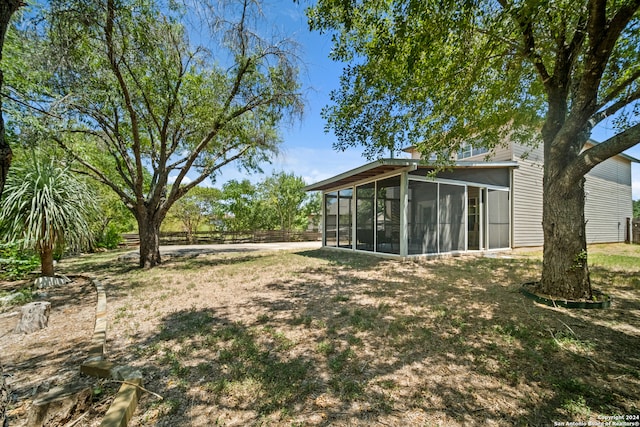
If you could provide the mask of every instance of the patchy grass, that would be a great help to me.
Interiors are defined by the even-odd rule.
[[[386,260],[345,252],[324,251],[227,253],[169,260],[160,267],[146,271],[136,269],[132,261],[117,261],[114,255],[100,254],[63,263],[67,271],[91,271],[105,282],[109,305],[109,359],[142,368],[147,388],[163,396],[162,400],[145,393],[130,425],[193,426],[226,425],[497,425],[551,425],[555,422],[598,421],[601,416],[640,413],[640,246],[598,245],[590,248],[593,285],[614,298],[611,310],[565,310],[538,305],[519,294],[519,284],[539,278],[541,254],[513,254],[508,258],[465,257],[435,260],[407,261]]]

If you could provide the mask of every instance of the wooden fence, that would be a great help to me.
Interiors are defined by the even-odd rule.
[[[631,242],[635,244],[640,244],[640,218],[636,218],[631,221]]]
[[[161,232],[159,237],[161,245],[215,244],[251,243],[289,242],[304,241],[317,241],[321,240],[322,236],[321,232],[308,232],[272,230],[261,230],[257,231],[233,232],[218,232],[202,231],[193,233],[191,237],[185,232]],[[139,238],[138,234],[123,234],[123,246],[135,246],[139,245]]]

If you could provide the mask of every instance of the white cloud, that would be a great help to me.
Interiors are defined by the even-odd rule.
[[[354,150],[343,152],[337,152],[329,148],[291,147],[283,147],[281,152],[273,158],[271,164],[266,163],[261,166],[264,172],[263,174],[255,173],[249,173],[243,170],[239,170],[237,165],[233,164],[224,167],[217,176],[213,186],[218,187],[231,180],[240,180],[247,179],[254,183],[261,181],[274,172],[284,171],[302,177],[307,184],[315,183],[360,166],[368,162]]]
[[[173,185],[178,177],[178,175],[170,175],[168,179],[168,183]],[[192,182],[192,180],[187,176],[185,176],[182,180],[182,184],[188,184]]]
[[[284,150],[274,164],[275,169],[293,173],[303,178],[307,184],[315,183],[358,167],[368,162],[365,158],[362,157],[359,151],[353,150],[348,150],[344,152],[338,152],[330,148],[296,147]]]

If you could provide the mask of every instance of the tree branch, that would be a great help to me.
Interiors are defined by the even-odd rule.
[[[603,142],[583,151],[571,164],[564,172],[561,179],[564,181],[565,185],[573,185],[597,165],[610,158],[638,144],[640,140],[640,123],[639,123],[610,138]]]
[[[118,170],[121,176],[127,184],[134,188],[133,183],[135,180],[135,173],[130,161],[126,147],[121,140],[119,126],[119,118],[116,107],[112,105],[114,115],[113,120],[100,110],[95,108],[86,108],[79,104],[69,104],[79,112],[86,115],[94,120],[102,130],[104,135],[88,130],[72,130],[72,132],[89,134],[97,137],[104,141],[111,156],[115,159]],[[127,168],[128,175],[122,167],[122,163]],[[105,140],[104,136],[109,138]],[[120,155],[119,157],[116,152]]]
[[[514,6],[510,4],[507,0],[498,0],[499,4],[512,16],[518,26],[523,37],[524,48],[523,51],[524,55],[531,60],[546,89],[548,90],[552,89],[551,84],[551,77],[546,68],[540,54],[536,52],[536,42],[533,33],[532,21],[525,18],[526,14],[520,14],[521,10],[516,10]]]
[[[578,23],[577,23],[575,32],[572,39],[567,48],[568,55],[567,56],[568,63],[570,64],[570,69],[573,70],[577,59],[578,59],[584,43],[587,33],[586,29],[588,21],[588,17],[585,15],[580,15]],[[580,81],[572,81],[572,86],[578,87]]]
[[[597,103],[597,93],[602,77],[615,46],[621,33],[633,17],[640,6],[640,0],[634,0],[621,6],[613,17],[608,21],[606,14],[607,4],[606,0],[590,0],[589,7],[590,12],[587,27],[589,45],[583,61],[586,66],[577,90],[578,94],[575,98],[577,102],[570,114],[580,121],[587,120],[593,113],[599,109]]]
[[[116,77],[119,86],[125,101],[126,108],[131,120],[133,143],[133,149],[136,167],[136,176],[134,189],[139,202],[143,202],[143,167],[141,161],[141,151],[140,134],[137,114],[134,108],[129,89],[119,68],[115,54],[113,36],[113,28],[115,20],[115,7],[114,0],[107,0],[107,18],[105,28],[104,26],[107,48],[107,54],[110,66],[112,71]]]
[[[183,186],[180,185],[177,180],[172,189],[171,194],[177,200],[185,194],[191,189],[195,187],[202,182],[215,171],[218,170],[224,166],[227,165],[240,158],[252,147],[246,146],[241,150],[234,155],[226,159],[222,162],[211,166],[211,167],[204,169],[198,177],[190,182],[190,183]]]
[[[125,203],[133,204],[134,201],[117,185],[112,181],[103,173],[99,169],[80,157],[64,143],[62,139],[57,136],[53,135],[52,138],[64,151],[71,155],[73,159],[79,162],[83,166],[88,169],[91,173],[85,172],[87,171],[76,170],[76,172],[89,176],[108,186],[118,194]]]
[[[589,124],[590,124],[592,128],[606,118],[611,116],[623,108],[636,100],[640,99],[640,87],[636,91],[620,99],[603,110],[597,112],[593,114],[589,120]]]
[[[597,108],[599,110],[609,103],[624,90],[628,88],[634,81],[640,79],[640,67],[628,77],[617,85],[606,95],[603,98],[600,102]]]
[[[114,160],[116,165],[116,170],[125,183],[131,187],[132,185],[131,177],[126,174],[123,168],[121,155],[120,157],[117,152],[112,149],[110,142],[112,138],[108,133],[106,134],[107,140],[104,135],[92,130],[84,129],[72,130],[67,131],[70,133],[76,133],[88,135],[95,137],[104,142],[105,145],[109,153]]]

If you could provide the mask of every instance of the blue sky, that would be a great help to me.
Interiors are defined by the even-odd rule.
[[[331,90],[338,88],[342,65],[331,61],[328,57],[332,47],[331,36],[309,31],[304,13],[305,2],[294,3],[290,0],[272,0],[265,3],[265,13],[269,21],[276,22],[277,30],[296,40],[300,45],[300,53],[305,64],[305,68],[301,74],[301,82],[306,94],[307,103],[302,121],[282,130],[283,141],[280,154],[273,160],[271,165],[263,165],[263,170],[267,175],[274,171],[292,172],[301,177],[309,184],[322,180],[357,167],[367,162],[361,155],[362,150],[350,149],[344,152],[336,152],[332,147],[335,136],[324,131],[325,123],[320,116],[322,108],[330,102],[329,97]],[[214,185],[218,187],[228,180],[249,178],[253,183],[263,180],[265,175],[255,174],[249,175],[240,171],[234,166],[228,166],[222,170]],[[633,200],[640,200],[640,164],[633,164],[632,169],[633,191]],[[592,137],[598,141],[603,141],[613,133],[606,123],[594,131]],[[640,143],[625,153],[640,160]]]

